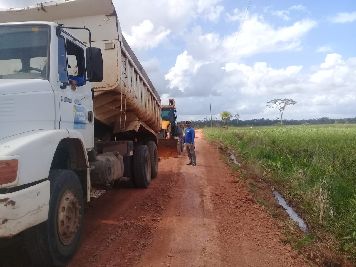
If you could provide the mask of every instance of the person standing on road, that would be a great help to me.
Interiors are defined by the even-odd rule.
[[[183,124],[181,123],[180,122],[177,126],[178,143],[178,153],[180,156],[183,152],[184,146],[184,133]]]
[[[186,127],[184,140],[187,153],[188,153],[189,161],[188,165],[196,166],[195,144],[194,141],[195,137],[195,133],[194,129],[191,125],[191,122],[189,121],[186,122]]]

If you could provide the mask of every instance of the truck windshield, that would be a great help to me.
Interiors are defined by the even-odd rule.
[[[0,79],[48,79],[49,67],[49,60],[48,56],[49,46],[49,26],[43,25],[0,25]]]

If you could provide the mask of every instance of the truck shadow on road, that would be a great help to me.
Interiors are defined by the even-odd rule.
[[[10,240],[0,240],[0,267],[33,267],[35,266],[31,265],[29,257],[24,247],[23,237],[24,236],[20,235]]]

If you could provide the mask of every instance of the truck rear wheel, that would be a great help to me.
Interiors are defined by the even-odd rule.
[[[82,188],[78,177],[72,170],[55,170],[50,172],[51,188],[51,193],[49,205],[49,213],[47,222],[33,228],[25,236],[26,246],[33,262],[38,266],[65,266],[75,253],[79,245],[82,227],[84,203]]]
[[[135,148],[133,161],[134,171],[134,182],[137,187],[142,188],[147,188],[149,185],[151,181],[151,167],[150,154],[147,146],[145,145],[140,145]]]
[[[151,164],[151,177],[153,178],[157,177],[158,171],[158,152],[156,143],[153,141],[148,141],[147,146],[149,151]]]

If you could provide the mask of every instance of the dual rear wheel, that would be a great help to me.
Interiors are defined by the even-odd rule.
[[[146,145],[139,145],[135,148],[133,162],[134,171],[134,175],[133,179],[136,186],[142,188],[146,188],[150,185],[151,179],[156,177],[158,173],[158,156],[157,145],[152,141],[148,141]]]

